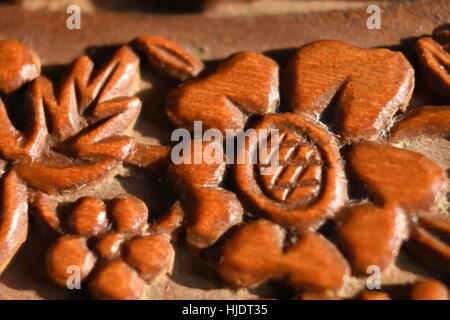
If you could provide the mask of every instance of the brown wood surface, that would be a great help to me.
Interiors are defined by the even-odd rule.
[[[450,2],[446,0],[421,0],[410,3],[393,4],[382,11],[382,30],[368,30],[366,26],[367,13],[363,10],[323,13],[292,14],[288,15],[237,17],[198,15],[153,15],[138,13],[112,13],[82,14],[82,30],[68,30],[65,24],[67,16],[63,10],[47,11],[31,11],[11,6],[0,6],[0,39],[12,38],[22,41],[34,49],[41,58],[44,72],[51,71],[53,67],[68,63],[89,49],[125,43],[142,34],[164,36],[183,45],[204,60],[222,59],[237,51],[250,50],[268,52],[276,58],[304,44],[315,40],[326,39],[343,40],[364,48],[384,46],[408,50],[414,38],[431,33],[437,28],[450,22]],[[52,299],[85,298],[84,293],[64,290],[54,286],[45,276],[43,255],[49,241],[37,231],[33,231],[25,245],[0,277],[0,299]],[[164,279],[147,291],[147,299],[160,299],[249,298],[254,297],[254,292],[228,290],[210,270],[198,266],[184,246],[179,244],[173,273],[168,280]],[[145,200],[153,197],[154,204],[158,200],[156,187],[141,179],[129,183],[110,180],[105,184],[108,190],[97,189],[89,191],[92,195],[109,197],[125,190],[140,197],[143,192]],[[395,283],[412,281],[420,275],[430,275],[421,268],[415,266],[407,271],[401,267],[410,263],[409,257],[401,257],[396,266],[386,272],[384,281]],[[342,295],[354,294],[363,283],[361,279],[352,279]],[[155,131],[139,125],[135,135],[151,138],[156,136]]]

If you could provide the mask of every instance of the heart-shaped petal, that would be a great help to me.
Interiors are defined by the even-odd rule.
[[[343,42],[330,40],[316,42],[306,45],[297,51],[285,70],[286,77],[284,87],[292,112],[303,113],[319,117],[328,108],[334,108],[333,124],[337,133],[347,142],[376,139],[384,129],[397,111],[404,108],[408,103],[414,87],[414,70],[402,53],[391,51],[387,49],[362,49]]]
[[[233,235],[225,245],[219,268],[219,273],[224,280],[236,287],[254,287],[269,280],[283,280],[288,284],[298,289],[315,290],[337,290],[343,285],[349,273],[349,267],[346,261],[332,243],[318,233],[308,232],[299,236],[297,241],[287,248],[283,247],[285,233],[281,227],[267,220],[261,219],[254,222],[245,224]]]
[[[447,179],[446,172],[431,160],[422,154],[409,150],[397,148],[387,144],[371,142],[365,142],[353,145],[349,153],[348,162],[351,176],[353,176],[367,187],[369,194],[373,201],[382,206],[385,204],[394,204],[402,207],[407,215],[412,216],[421,212],[428,212],[431,207],[436,204],[437,200],[444,195],[448,183]]]

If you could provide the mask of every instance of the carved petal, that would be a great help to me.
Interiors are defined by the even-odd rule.
[[[245,124],[246,116],[254,114],[263,114],[275,111],[279,101],[278,88],[278,66],[273,60],[258,53],[248,52],[243,52],[231,56],[220,65],[216,72],[204,78],[187,82],[169,93],[167,100],[167,112],[170,120],[176,125],[192,130],[194,121],[201,121],[204,129],[214,128],[220,130],[225,134],[225,129],[242,129]]]
[[[65,236],[57,239],[47,253],[47,271],[50,277],[54,282],[63,287],[67,287],[67,282],[69,278],[74,272],[79,271],[81,280],[84,280],[91,272],[96,262],[96,258],[92,252],[88,248],[86,244],[86,239],[84,238],[73,236]],[[79,270],[71,270],[71,268],[78,266]]]
[[[433,91],[445,97],[450,97],[450,53],[448,52],[430,37],[426,37],[418,40],[416,44],[420,63],[422,68],[422,70],[428,85]]]
[[[63,229],[62,225],[57,213],[57,202],[50,196],[42,192],[38,191],[34,199],[32,204],[33,208],[32,213],[35,218],[45,226],[56,233],[62,233]]]
[[[439,271],[446,273],[450,273],[450,244],[444,240],[446,239],[450,239],[450,219],[447,217],[438,217],[431,216],[427,217],[419,217],[419,223],[413,225],[409,241],[407,243],[407,247],[413,255],[417,256],[421,261]]]
[[[34,81],[28,92],[29,98],[33,103],[35,105],[45,105],[49,113],[50,117],[49,129],[52,136],[62,140],[76,133],[80,128],[80,117],[78,112],[77,95],[75,87],[70,85],[65,91],[65,95],[62,99],[56,95],[52,82],[48,79],[42,76]]]
[[[290,274],[290,280],[287,282],[298,288],[304,288],[307,290],[338,290],[345,282],[350,272],[350,268],[347,262],[335,246],[319,233],[309,232],[300,236],[296,244],[286,250],[283,260],[283,268],[286,273]]]
[[[112,136],[95,143],[90,143],[87,141],[91,141],[90,132],[87,134],[82,136],[69,146],[71,155],[82,159],[97,160],[112,158],[118,160],[123,160],[129,155],[135,142],[132,137],[124,136]]]
[[[130,164],[144,169],[151,174],[156,175],[164,175],[170,163],[170,157],[171,147],[167,146],[158,146],[148,145],[136,143],[133,150],[124,161],[128,164]]]
[[[140,298],[143,294],[145,282],[138,274],[138,273],[129,266],[123,260],[116,260],[107,262],[99,268],[89,283],[89,288],[92,295],[97,299],[112,300],[135,300]]]
[[[0,149],[1,157],[8,160],[15,160],[20,157],[24,155],[24,151],[21,149],[19,144],[22,137],[19,131],[17,131],[13,125],[10,120],[4,104],[0,98]]]
[[[368,271],[367,268],[372,265],[377,265],[382,271],[393,263],[398,254],[401,245],[407,234],[407,220],[402,210],[394,207],[387,207],[383,208],[377,207],[371,204],[362,204],[345,208],[341,213],[341,217],[338,221],[338,232],[339,242],[344,252],[352,265],[352,269],[355,273],[366,276]]]
[[[1,193],[0,229],[0,274],[8,264],[17,251],[24,242],[26,240],[28,228],[27,201],[27,191],[25,186],[12,170],[3,177]]]
[[[136,269],[142,278],[148,282],[153,280],[165,272],[170,271],[174,256],[174,251],[170,243],[167,238],[161,235],[149,235],[147,236],[135,238],[126,244],[126,248],[124,258],[127,263]]]
[[[350,151],[348,164],[351,170],[351,174],[355,176],[357,180],[366,186],[370,195],[374,201],[381,205],[387,203],[400,205],[404,210],[406,214],[411,216],[421,212],[425,212],[429,210],[445,192],[448,183],[445,171],[431,160],[420,153],[404,149],[397,148],[386,144],[370,142],[366,142],[353,145]]]
[[[139,59],[129,46],[123,46],[117,50],[106,65],[102,67],[98,73],[94,73],[94,65],[92,61],[89,57],[85,56],[80,57],[74,62],[63,83],[60,99],[66,97],[66,92],[71,90],[71,86],[76,85],[81,97],[79,104],[79,109],[80,115],[91,102],[95,100],[100,103],[122,96],[126,96],[130,94],[131,86],[138,75]]]
[[[446,285],[441,282],[437,280],[431,279],[424,279],[414,284],[414,285],[411,291],[411,300],[449,300],[449,290]]]
[[[114,169],[118,167],[120,162],[113,160],[106,160],[99,162],[84,164],[68,167],[51,167],[39,162],[17,162],[13,167],[19,177],[26,181],[28,185],[49,194],[72,188],[79,188],[93,181],[103,178]]]
[[[38,57],[32,50],[16,40],[2,40],[0,43],[0,91],[7,94],[21,87],[25,83],[34,79],[40,74],[40,69],[41,65]]]
[[[89,237],[95,236],[107,230],[108,224],[106,213],[106,207],[103,201],[99,199],[92,197],[82,197],[77,200],[74,207],[71,212],[70,221],[71,227],[75,233],[82,236]]]
[[[391,130],[390,136],[390,140],[395,142],[403,138],[412,138],[418,136],[425,135],[442,137],[446,137],[450,136],[450,106],[426,106],[417,109],[413,109],[411,112],[407,113],[404,119],[397,123],[395,125]]]
[[[36,104],[38,102],[45,104],[51,119],[51,133],[60,140],[64,140],[79,131],[80,127],[80,116],[89,105],[95,101],[100,104],[109,100],[128,95],[132,85],[138,74],[139,59],[128,46],[124,46],[118,50],[108,63],[97,73],[94,72],[94,65],[88,56],[83,56],[77,59],[72,65],[61,84],[60,88],[56,91],[53,87],[52,83],[47,79],[42,77],[37,79],[33,84],[31,95]]]
[[[391,300],[391,298],[387,293],[380,291],[366,290],[362,292],[359,295],[358,299],[361,300]]]
[[[37,102],[32,99],[26,100],[27,114],[29,120],[27,128],[22,133],[16,130],[10,120],[4,105],[0,98],[0,153],[3,158],[11,161],[15,161],[24,158],[29,158],[34,159],[38,157],[43,150],[44,144],[48,135],[47,130],[45,115],[42,103]]]
[[[185,207],[187,211],[193,213],[187,229],[187,241],[192,245],[198,248],[204,248],[209,246],[216,242],[227,230],[241,221],[243,213],[242,205],[234,193],[220,188],[207,187],[194,190],[190,195],[191,199],[185,202]],[[185,196],[190,197],[187,194]]]
[[[141,233],[147,228],[147,222],[149,215],[147,207],[142,200],[129,194],[124,194],[115,198],[110,205],[111,206],[110,215],[113,222],[113,226],[115,230],[123,234],[134,235]]]
[[[131,151],[134,141],[131,137],[123,136],[117,136],[132,125],[135,121],[141,109],[141,101],[137,98],[119,98],[99,104],[95,107],[92,114],[95,119],[104,119],[97,121],[101,123],[93,126],[93,128],[75,138],[74,141],[69,144],[68,148],[74,156],[81,158],[97,159],[101,158],[110,157],[120,160],[125,159]]]

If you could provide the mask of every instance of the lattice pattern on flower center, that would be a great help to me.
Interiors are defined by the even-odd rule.
[[[258,179],[264,193],[269,197],[276,201],[288,204],[305,205],[313,201],[318,195],[320,191],[322,172],[322,159],[317,147],[312,144],[300,134],[294,131],[292,132],[281,132],[278,137],[279,143],[272,143],[275,137],[270,136],[266,148],[268,150],[266,159],[259,159],[258,164],[259,170]],[[272,162],[273,158],[278,156],[278,167],[270,167]],[[268,174],[266,169],[264,173],[261,168],[269,168],[273,171]]]

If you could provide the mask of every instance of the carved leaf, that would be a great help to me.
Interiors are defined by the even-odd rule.
[[[129,93],[134,80],[138,74],[139,59],[127,45],[117,50],[108,63],[97,71],[92,61],[86,56],[81,57],[74,62],[64,77],[60,87],[55,88],[49,80],[43,77],[36,79],[28,89],[26,106],[32,110],[30,126],[23,133],[17,132],[11,123],[3,104],[0,104],[0,151],[5,159],[16,161],[15,166],[18,174],[30,186],[48,193],[53,193],[72,187],[82,187],[92,181],[105,176],[132,152],[134,144],[133,138],[121,135],[135,122],[141,107],[140,99],[123,97]],[[54,165],[49,164],[45,159],[53,156],[40,157],[44,149],[48,152],[56,151],[80,159],[95,161],[80,165],[76,162]],[[48,138],[45,113],[44,108],[49,114],[51,139]]]
[[[371,142],[366,142],[353,145],[350,151],[348,163],[352,176],[365,185],[372,200],[379,205],[392,204],[402,207],[409,218],[421,212],[428,212],[444,194],[447,187],[447,177],[445,171],[430,159],[419,153],[404,149],[397,148],[387,144]]]
[[[219,272],[223,279],[232,285],[238,287],[254,287],[270,280],[282,280],[297,289],[316,290],[337,290],[343,285],[349,273],[349,266],[334,245],[318,233],[309,232],[299,236],[298,240],[287,248],[283,248],[285,233],[278,225],[262,219],[244,225],[237,231],[225,245],[219,268]]]
[[[65,167],[52,167],[40,162],[19,162],[13,165],[13,168],[19,177],[26,181],[30,187],[43,191],[46,193],[53,193],[72,188],[80,188],[85,186],[91,182],[103,178],[115,168],[119,166],[120,162],[116,160],[105,160],[97,162]]]
[[[22,159],[35,159],[40,156],[48,135],[44,109],[41,104],[35,104],[27,98],[26,105],[27,109],[30,111],[27,115],[29,119],[28,124],[24,131],[25,132],[19,132],[10,121],[5,105],[0,98],[0,155],[4,160],[14,161]]]

